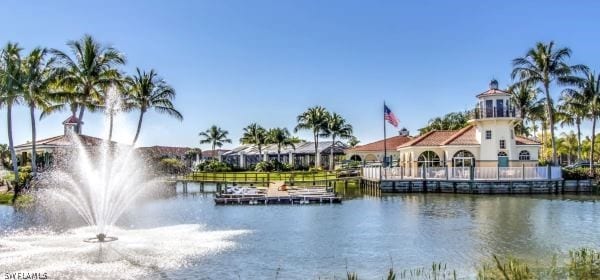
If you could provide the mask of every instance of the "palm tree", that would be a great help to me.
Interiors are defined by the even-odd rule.
[[[200,144],[212,144],[212,154],[214,158],[216,147],[222,147],[224,143],[231,143],[232,141],[227,136],[229,131],[223,130],[215,125],[210,127],[210,128],[203,132],[199,132],[199,136],[204,138],[200,140]]]
[[[20,94],[22,90],[22,65],[20,52],[23,50],[15,43],[11,43],[9,42],[1,52],[0,55],[0,106],[6,106],[7,110],[7,130],[13,170],[16,184],[14,199],[16,198],[20,189],[19,184],[18,164],[14,147],[12,128],[12,107],[20,102]]]
[[[325,126],[328,113],[324,107],[319,106],[315,106],[307,109],[307,110],[296,118],[298,123],[294,130],[296,133],[300,130],[311,130],[313,134],[314,145],[315,149],[315,166],[320,168],[320,156],[318,152],[318,142],[320,133],[322,132]]]
[[[539,90],[534,88],[533,86],[525,83],[520,83],[509,87],[508,92],[511,94],[510,99],[511,102],[519,113],[521,119],[518,125],[515,126],[515,132],[519,135],[530,135],[526,123],[529,120],[531,120],[531,115],[537,106],[539,106],[539,102],[537,99],[537,95]]]
[[[330,170],[334,170],[335,161],[334,160],[334,150],[336,139],[350,139],[353,135],[352,136],[353,130],[352,125],[348,124],[344,118],[340,115],[336,113],[331,113],[333,114],[328,114],[325,127],[321,135],[323,137],[332,137],[332,144],[330,148]]]
[[[555,124],[550,89],[551,84],[555,82],[561,85],[569,84],[575,81],[573,73],[585,70],[587,67],[580,65],[576,65],[570,66],[564,61],[571,56],[571,50],[568,48],[563,48],[555,49],[553,40],[546,44],[539,41],[535,47],[529,50],[524,57],[520,57],[513,60],[513,64],[512,79],[519,77],[520,83],[533,84],[541,84],[548,102],[546,102],[546,116],[550,130],[551,143],[552,149],[552,162],[556,163],[556,147],[554,129]]]
[[[57,76],[57,72],[54,66],[55,59],[48,57],[49,53],[47,49],[35,48],[31,52],[23,61],[23,101],[29,107],[32,133],[32,152],[31,159],[32,175],[35,176],[37,171],[36,156],[36,119],[35,112],[36,108],[46,109],[51,107],[52,98],[51,91],[52,85],[56,80]]]
[[[81,126],[85,110],[92,104],[96,104],[100,103],[100,91],[102,87],[106,87],[115,82],[119,78],[119,73],[115,66],[122,65],[126,62],[125,56],[112,47],[102,45],[89,35],[85,35],[80,40],[67,42],[68,45],[74,58],[70,57],[62,51],[54,49],[52,51],[57,57],[62,64],[60,81],[63,86],[74,90],[74,94],[70,96],[71,109],[74,117],[77,109],[79,109],[77,132],[81,133]]]
[[[172,100],[175,96],[175,90],[170,86],[161,78],[157,74],[153,69],[148,72],[142,71],[137,67],[135,76],[127,78],[127,82],[130,86],[129,98],[128,101],[130,107],[137,108],[140,112],[136,133],[132,143],[132,147],[136,142],[140,132],[144,114],[150,109],[154,109],[156,112],[166,114],[175,118],[181,121],[183,118],[182,114],[175,109]]]
[[[291,147],[295,150],[295,144],[299,143],[299,139],[292,137],[289,131],[285,128],[275,128],[267,130],[267,142],[273,144],[277,144],[277,161],[281,162],[280,156],[281,152],[281,149],[287,147]]]
[[[241,143],[244,144],[256,145],[258,150],[259,155],[262,157],[262,147],[267,141],[267,131],[262,127],[256,123],[252,123],[242,130],[244,132],[240,140]]]
[[[563,89],[560,99],[560,103],[558,107],[558,120],[561,126],[561,127],[568,126],[576,126],[577,132],[577,140],[578,146],[577,153],[577,157],[580,161],[582,159],[581,146],[581,124],[584,119],[589,117],[589,105],[580,91],[571,88]]]
[[[572,156],[576,154],[577,153],[579,148],[577,135],[572,131],[568,133],[562,132],[560,136],[560,148],[562,149],[562,153],[567,155],[567,163],[569,166],[572,162]]]
[[[600,74],[596,75],[595,73],[585,69],[584,74],[585,76],[579,85],[580,86],[581,96],[582,101],[588,106],[589,118],[591,118],[592,122],[591,148],[590,151],[590,167],[592,176],[595,175],[595,169],[591,167],[593,167],[594,159],[595,133],[596,123],[600,115]]]
[[[352,146],[352,148],[357,146],[360,142],[360,141],[357,137],[353,136],[349,139],[348,144],[351,148]]]

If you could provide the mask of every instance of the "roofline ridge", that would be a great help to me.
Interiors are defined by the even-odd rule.
[[[465,127],[459,130],[453,135],[448,139],[446,141],[442,142],[442,145],[446,145],[453,141],[459,137],[463,135],[470,129],[475,126],[472,124],[470,124]]]

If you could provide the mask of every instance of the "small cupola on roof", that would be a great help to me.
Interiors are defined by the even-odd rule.
[[[68,135],[70,133],[74,133],[81,134],[81,127],[80,130],[78,132],[77,129],[76,129],[79,122],[79,120],[78,118],[74,116],[71,116],[68,118],[62,123],[64,127],[64,135]],[[83,125],[83,122],[81,122],[81,126]]]
[[[498,81],[496,79],[492,79],[489,85],[490,90],[498,90]]]

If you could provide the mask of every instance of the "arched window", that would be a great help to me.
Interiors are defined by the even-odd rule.
[[[498,153],[498,157],[507,157],[507,156],[506,152],[501,151],[501,152]]]
[[[472,153],[466,150],[461,150],[457,152],[456,152],[453,157],[453,166],[456,167],[467,167],[474,166],[475,161],[474,156]]]
[[[519,153],[519,160],[523,160],[525,161],[530,160],[530,153],[528,151],[524,150]]]
[[[352,155],[350,158],[350,160],[355,161],[362,161],[361,157],[358,155]]]
[[[426,151],[422,153],[421,153],[418,158],[418,165],[419,167],[423,166],[430,167],[439,167],[440,165],[440,159],[438,155],[435,152],[431,151]]]

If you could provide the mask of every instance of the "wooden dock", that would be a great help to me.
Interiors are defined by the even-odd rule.
[[[343,199],[332,192],[313,191],[309,188],[299,189],[286,186],[285,182],[281,181],[269,183],[268,187],[263,193],[255,194],[230,194],[222,193],[217,195],[214,200],[217,205],[235,204],[254,205],[283,204],[328,204],[341,203]]]

